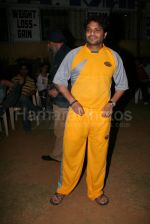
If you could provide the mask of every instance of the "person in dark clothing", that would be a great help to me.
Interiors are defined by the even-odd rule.
[[[54,147],[50,155],[44,155],[43,154],[42,159],[46,160],[61,161],[62,155],[63,140],[63,136],[65,121],[69,105],[68,101],[64,98],[62,94],[59,93],[53,84],[52,81],[62,61],[66,55],[70,50],[70,49],[65,43],[65,38],[63,34],[59,31],[55,31],[50,34],[48,44],[48,48],[53,54],[51,65],[51,67],[49,77],[49,81],[48,94],[49,96],[48,101],[50,101],[52,105],[54,117],[54,133],[56,137]]]
[[[5,79],[1,79],[0,82],[0,116],[1,116],[6,112],[9,107],[14,107],[17,102],[19,98],[21,90],[21,85],[18,83],[16,84],[9,80]]]
[[[53,54],[52,60],[50,72],[49,77],[49,90],[50,88],[49,94],[52,98],[52,103],[61,107],[66,107],[66,105],[69,106],[67,101],[63,96],[63,95],[58,92],[54,86],[52,82],[53,79],[62,61],[66,55],[70,50],[70,49],[65,43],[65,38],[63,34],[59,31],[55,31],[50,34],[48,44],[48,48],[51,52],[52,50],[52,56]]]

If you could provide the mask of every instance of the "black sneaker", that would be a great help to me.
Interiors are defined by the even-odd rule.
[[[43,155],[41,158],[44,160],[49,161],[53,161],[60,162],[60,161],[53,158],[48,155]]]

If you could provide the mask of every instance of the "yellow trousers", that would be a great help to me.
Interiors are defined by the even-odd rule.
[[[57,192],[62,194],[67,195],[72,191],[78,182],[81,174],[85,155],[87,141],[88,141],[87,154],[87,172],[86,179],[88,192],[88,196],[92,201],[103,193],[104,179],[105,179],[106,163],[107,152],[109,135],[111,118],[106,118],[102,117],[100,110],[96,110],[84,108],[85,114],[82,116],[77,115],[72,109],[70,109],[67,117],[65,130],[64,135],[64,148],[60,179],[58,183],[58,187]]]

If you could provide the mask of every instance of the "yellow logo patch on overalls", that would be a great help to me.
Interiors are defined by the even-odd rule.
[[[105,61],[104,64],[109,67],[113,66],[112,65],[109,61]]]

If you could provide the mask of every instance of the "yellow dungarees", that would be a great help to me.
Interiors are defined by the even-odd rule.
[[[87,60],[72,88],[71,92],[75,99],[83,106],[85,113],[83,116],[78,115],[70,108],[68,113],[64,135],[64,149],[62,167],[60,180],[58,184],[57,192],[63,194],[68,195],[76,185],[80,177],[82,170],[85,155],[87,139],[88,139],[87,150],[87,174],[86,179],[88,191],[88,197],[93,200],[102,194],[103,190],[106,166],[106,161],[111,118],[102,117],[102,108],[106,105],[110,98],[110,91],[112,79],[115,69],[116,64],[112,52],[105,46],[97,53],[92,53],[85,45],[79,50],[72,63],[72,70],[82,61]]]

